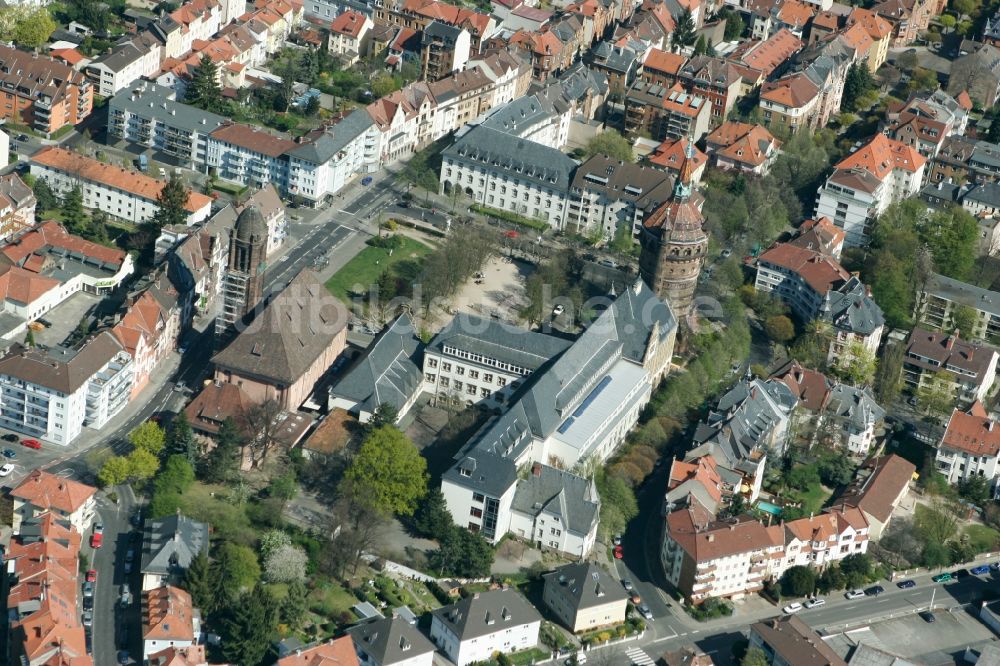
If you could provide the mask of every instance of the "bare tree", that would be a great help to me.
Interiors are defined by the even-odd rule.
[[[339,496],[330,514],[329,529],[329,541],[324,553],[324,566],[338,578],[343,578],[349,569],[352,575],[356,572],[362,556],[366,552],[374,550],[379,543],[388,518],[368,502],[364,488],[357,487],[349,481],[343,481],[339,487]]]
[[[253,405],[243,411],[242,418],[245,431],[247,435],[245,450],[249,455],[251,467],[259,467],[263,462],[277,441],[277,433],[280,427],[279,416],[282,411],[281,407],[275,400],[268,400],[258,405]]]

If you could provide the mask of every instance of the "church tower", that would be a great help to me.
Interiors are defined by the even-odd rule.
[[[223,291],[223,306],[216,323],[217,340],[224,341],[228,339],[239,323],[250,314],[261,300],[263,293],[263,279],[265,266],[268,229],[262,214],[256,206],[250,204],[240,213],[230,233],[229,258]]]
[[[686,153],[670,199],[662,204],[645,218],[640,236],[641,253],[639,263],[641,277],[661,299],[666,300],[680,319],[686,314],[691,304],[708,245],[708,236],[703,228],[704,220],[702,213],[704,198],[695,188],[693,180],[694,164],[693,142],[689,141]]]

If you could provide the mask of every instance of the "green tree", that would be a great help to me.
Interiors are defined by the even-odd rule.
[[[745,24],[742,18],[737,12],[728,9],[723,12],[726,23],[724,36],[725,41],[736,41],[741,37],[745,28]]]
[[[308,594],[304,583],[300,580],[296,579],[289,583],[286,596],[282,603],[280,612],[282,623],[287,624],[292,631],[297,631],[301,626],[308,612]]]
[[[958,331],[965,334],[967,337],[971,337],[973,332],[976,328],[979,318],[978,312],[974,309],[964,304],[956,304],[951,315],[949,325],[950,331]]]
[[[825,485],[833,487],[847,484],[853,479],[855,470],[855,465],[847,455],[839,452],[824,455],[817,463],[818,471],[821,480]]]
[[[995,112],[990,124],[986,139],[989,142],[995,144],[1000,143],[1000,114]]]
[[[215,584],[214,594],[221,600],[233,600],[243,593],[252,589],[260,579],[261,571],[256,554],[249,547],[231,542],[224,542],[218,548],[215,559],[212,564],[212,579]]]
[[[989,480],[984,477],[976,475],[971,475],[957,483],[957,491],[960,497],[973,503],[981,507],[985,506],[992,498],[992,494]]]
[[[159,230],[166,226],[182,226],[186,224],[188,215],[186,206],[189,194],[181,177],[176,174],[172,174],[157,196],[158,208],[151,221],[155,228]]]
[[[847,583],[847,587],[854,588],[862,586],[870,580],[874,571],[874,563],[869,555],[862,553],[853,553],[844,557],[839,564],[839,568],[846,578]]]
[[[976,0],[953,0],[952,4],[952,8],[956,10],[960,15],[967,16],[971,16],[976,13],[981,5],[981,3]]]
[[[154,483],[154,492],[159,493],[169,493],[180,495],[186,492],[194,482],[195,478],[193,467],[183,455],[175,454],[169,456]]]
[[[867,65],[867,61],[860,61],[851,65],[845,78],[841,109],[845,111],[855,111],[858,107],[858,101],[875,87],[875,82]]]
[[[453,524],[453,519],[440,488],[436,487],[430,489],[427,495],[417,508],[414,514],[412,524],[414,530],[419,536],[434,539],[440,539]]]
[[[633,147],[630,141],[615,130],[611,129],[602,132],[592,137],[587,143],[585,149],[585,156],[590,157],[601,155],[614,159],[630,162],[634,161]]]
[[[384,426],[392,426],[394,427],[399,417],[398,410],[391,403],[383,402],[377,405],[367,425],[366,432],[372,432],[379,429]]]
[[[185,103],[207,111],[219,111],[223,105],[222,91],[219,81],[217,67],[209,56],[203,55],[193,73],[191,81],[185,91]]]
[[[272,633],[276,630],[279,617],[279,607],[267,588],[258,584],[252,591],[244,594],[223,621],[222,626],[223,642],[222,652],[226,661],[243,666],[260,666],[269,652]]]
[[[216,609],[215,585],[212,579],[213,574],[209,560],[205,551],[199,551],[191,561],[184,575],[183,587],[191,595],[194,606],[206,613],[210,613]]]
[[[793,597],[800,597],[809,595],[813,593],[816,587],[817,580],[815,570],[810,567],[798,565],[790,568],[782,575],[780,582],[783,595]]]
[[[923,505],[921,510],[915,514],[915,526],[922,537],[928,541],[943,544],[953,537],[957,530],[957,517],[952,507],[947,500],[937,500],[934,505]]]
[[[171,423],[171,429],[166,448],[168,454],[180,455],[184,457],[191,466],[195,465],[199,456],[199,446],[184,410],[180,410]]]
[[[937,569],[951,565],[951,553],[946,543],[928,542],[924,545],[921,555],[921,561],[924,566],[931,569]]]
[[[887,342],[879,359],[875,377],[874,388],[875,398],[880,405],[888,406],[894,403],[900,392],[902,383],[902,369],[905,350],[904,345]]]
[[[268,487],[268,494],[272,497],[276,497],[282,500],[290,500],[294,498],[298,491],[297,475],[294,468],[289,467],[285,472],[272,479]]]
[[[696,37],[696,26],[691,13],[687,8],[683,8],[676,22],[676,27],[671,39],[674,46],[679,47],[685,47],[694,44]]]
[[[82,191],[78,185],[75,185],[66,195],[63,201],[62,206],[63,219],[67,227],[72,231],[78,230],[80,226],[87,222],[87,215],[84,209]]]
[[[122,456],[112,456],[105,461],[100,470],[97,477],[100,485],[105,488],[119,485],[126,482],[130,475],[131,468],[128,460]]]
[[[837,360],[834,369],[837,375],[853,385],[861,387],[870,386],[874,379],[876,373],[878,362],[873,352],[865,347],[859,342],[852,342]]]
[[[941,370],[929,376],[925,375],[916,392],[917,406],[927,415],[934,415],[940,417],[947,415],[955,405],[954,386],[951,375],[946,370]]]
[[[612,535],[622,533],[629,521],[638,515],[638,504],[633,490],[622,477],[612,474],[608,474],[602,466],[596,470],[594,480],[601,498],[600,519],[600,527],[603,537],[608,540]]]
[[[914,92],[923,90],[930,91],[936,90],[940,86],[937,75],[934,71],[919,66],[915,67],[911,75],[911,79],[908,85],[910,92]]]
[[[165,444],[166,438],[164,430],[154,421],[148,420],[143,423],[129,433],[128,438],[135,449],[141,449],[147,451],[155,456],[159,455],[163,449]]]
[[[39,212],[55,210],[60,207],[59,199],[44,178],[37,178],[32,188],[34,194],[36,198],[36,202]]]
[[[844,589],[848,586],[846,577],[841,571],[840,567],[835,564],[824,569],[820,574],[817,580],[817,588],[824,594],[834,591]]]
[[[126,458],[129,472],[128,475],[129,479],[135,481],[141,481],[149,479],[155,476],[159,468],[159,460],[154,454],[143,448],[135,448]]]
[[[380,98],[394,92],[400,88],[399,84],[394,77],[384,72],[377,75],[371,82],[370,87],[373,97]]]
[[[226,483],[233,479],[238,471],[240,451],[243,444],[243,438],[234,420],[230,416],[224,420],[216,437],[216,444],[203,459],[200,470],[202,479],[209,483]]]
[[[631,253],[635,245],[630,224],[621,224],[616,228],[614,236],[610,244],[611,249],[623,255]]]
[[[473,533],[462,527],[452,526],[440,540],[438,549],[428,553],[428,562],[433,569],[444,575],[451,575],[465,577],[481,577],[489,575],[494,557],[493,547],[480,535]]]
[[[29,327],[27,329],[23,344],[26,347],[31,348],[35,347],[36,343],[33,329]]]
[[[793,323],[787,316],[781,315],[776,315],[766,319],[764,323],[764,328],[766,333],[770,339],[776,342],[783,343],[787,342],[795,337],[795,332]]]
[[[373,506],[383,512],[401,515],[412,515],[417,505],[427,492],[426,460],[422,457],[414,444],[394,426],[384,426],[369,433],[345,474],[345,478],[369,492]]]
[[[58,26],[45,6],[32,11],[23,19],[18,21],[14,29],[13,40],[20,47],[31,49],[35,49],[47,42]]]
[[[707,53],[708,49],[708,44],[705,38],[704,34],[700,34],[697,38],[693,51],[693,55],[703,55]]]
[[[761,648],[753,646],[749,648],[743,657],[740,662],[740,666],[770,666],[771,663],[766,654]]]

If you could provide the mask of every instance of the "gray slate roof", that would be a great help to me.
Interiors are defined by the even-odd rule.
[[[827,404],[827,410],[839,417],[848,421],[853,425],[862,430],[884,419],[886,412],[875,400],[869,390],[838,383],[830,390],[830,398]]]
[[[428,346],[430,350],[441,353],[446,345],[465,351],[476,353],[526,368],[530,370],[535,370],[571,346],[569,341],[550,335],[538,333],[473,314],[459,313],[432,339]]]
[[[710,412],[706,420],[698,424],[693,438],[696,448],[688,452],[687,458],[692,459],[708,453],[720,453],[725,460],[724,464],[735,466],[747,459],[750,452],[760,443],[768,438],[776,425],[788,417],[797,403],[796,397],[784,382],[772,379],[766,380],[754,379],[741,381],[720,399],[716,411]]]
[[[420,655],[435,651],[435,646],[414,626],[402,618],[394,617],[368,620],[348,629],[347,632],[353,640],[356,650],[367,655],[380,666],[389,666]]]
[[[605,569],[591,562],[582,562],[565,565],[542,576],[546,586],[556,585],[562,588],[562,596],[573,600],[576,611],[605,605],[617,601],[624,601],[629,598],[620,582]]]
[[[441,479],[499,499],[517,480],[517,468],[511,459],[493,453],[487,450],[473,450],[442,475]]]
[[[186,569],[199,552],[208,552],[209,544],[208,526],[185,516],[178,514],[152,520],[147,520],[144,529],[140,568],[141,573],[168,574]]]
[[[374,125],[374,121],[365,109],[356,109],[337,124],[324,129],[323,133],[314,140],[303,144],[286,154],[298,159],[316,164],[321,164],[326,162]]]
[[[869,335],[885,323],[882,310],[868,294],[866,286],[856,277],[852,277],[837,289],[827,293],[826,318],[830,320],[835,327],[862,335]]]
[[[417,360],[423,345],[414,332],[414,325],[408,315],[403,314],[386,327],[367,349],[363,357],[331,390],[331,395],[351,400],[361,404],[365,411],[373,412],[379,404],[388,403],[400,410],[419,387],[422,380],[422,371]]]
[[[1000,293],[956,280],[933,272],[928,278],[924,286],[924,293],[973,308],[993,315],[1000,316]]]
[[[593,481],[547,465],[537,465],[526,479],[519,480],[512,504],[512,510],[536,517],[542,513],[559,517],[571,532],[580,535],[588,534],[599,518],[600,503],[598,493]]]
[[[994,208],[1000,207],[1000,185],[992,182],[984,182],[975,186],[964,195],[963,200],[969,200]]]
[[[508,172],[515,178],[528,180],[559,191],[565,191],[568,187],[577,163],[559,150],[528,140],[513,137],[509,134],[488,127],[478,126],[466,133],[452,145],[443,151],[443,157],[458,161]]]
[[[484,592],[475,594],[454,604],[436,609],[432,612],[433,617],[447,627],[458,637],[460,642],[502,631],[505,627],[509,628],[540,621],[541,616],[520,593],[511,588]]]
[[[227,118],[175,101],[175,93],[170,89],[150,83],[138,83],[123,90],[110,99],[109,106],[110,111],[118,109],[149,119],[160,119],[167,125],[194,132],[208,134],[223,124]]]

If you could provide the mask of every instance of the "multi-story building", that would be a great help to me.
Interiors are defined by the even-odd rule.
[[[670,88],[665,88],[657,84],[638,82],[627,93],[625,99],[625,129],[632,134],[647,134],[657,141],[686,138],[697,141],[708,132],[711,121],[711,106],[705,98],[695,94],[688,93],[680,83],[676,83]]]
[[[920,34],[927,30],[930,20],[936,13],[940,13],[938,0],[885,0],[869,8],[874,12],[889,21],[893,28],[891,47],[902,48],[914,42]]]
[[[26,476],[10,493],[13,500],[12,530],[16,533],[24,531],[23,525],[43,515],[50,515],[69,524],[78,534],[83,534],[89,527],[96,514],[96,488],[70,479],[66,479],[41,469],[35,469]]]
[[[763,114],[764,124],[769,127],[783,127],[793,132],[802,128],[817,129],[820,125],[820,118],[817,112],[821,99],[820,88],[803,72],[795,72],[773,82],[767,82],[762,85],[760,96],[760,107]]]
[[[596,154],[577,168],[571,184],[565,224],[566,230],[585,235],[599,230],[606,239],[613,238],[619,229],[626,228],[633,235],[637,233],[646,214],[658,207],[671,196],[673,188],[672,178],[664,171],[609,158]]]
[[[927,279],[918,294],[916,313],[918,320],[929,327],[940,330],[954,330],[958,308],[966,308],[975,314],[973,328],[961,331],[965,339],[976,341],[1000,341],[1000,293],[992,291],[937,274],[933,272]]]
[[[842,506],[853,506],[860,510],[869,526],[869,539],[877,542],[890,523],[893,515],[908,494],[910,485],[916,477],[916,465],[895,454],[872,457],[860,467],[855,480],[838,498],[838,503]]]
[[[87,427],[100,429],[124,408],[130,398],[133,379],[132,359],[112,334],[103,331],[77,349],[62,347],[45,348],[41,347],[27,348],[17,344],[11,346],[0,360],[0,422],[5,428],[62,446],[68,445]]]
[[[375,0],[374,22],[378,25],[394,25],[398,27],[421,31],[432,21],[437,21],[465,29],[470,33],[472,52],[478,54],[483,50],[484,42],[497,32],[498,26],[493,16],[471,9],[458,7],[436,0]]]
[[[513,588],[474,594],[456,603],[436,609],[432,613],[430,638],[456,666],[466,666],[472,663],[489,659],[495,653],[507,654],[531,648],[537,644],[541,618],[537,611]]]
[[[32,190],[20,177],[15,171],[0,177],[0,240],[4,240],[11,236],[27,230],[35,224],[35,213],[37,201]]]
[[[395,616],[384,618],[373,618],[350,627],[347,631],[357,656],[357,662],[354,666],[432,666],[435,647],[415,625],[405,618]],[[353,666],[338,656],[336,662],[345,666]]]
[[[113,217],[135,224],[140,224],[152,218],[159,209],[158,198],[162,189],[166,186],[166,181],[154,179],[139,172],[128,170],[92,159],[60,147],[51,146],[43,148],[31,157],[30,170],[34,177],[44,179],[53,191],[60,195],[65,195],[75,188],[79,188],[83,197],[83,205],[88,208],[101,211]],[[185,208],[188,225],[206,220],[211,213],[212,198],[198,192],[189,191]]]
[[[603,568],[593,563],[584,562],[562,566],[544,576],[543,601],[550,611],[556,615],[562,625],[574,633],[587,631],[620,624],[625,621],[628,597],[620,582]]]
[[[992,419],[980,401],[975,401],[967,411],[954,409],[941,440],[938,444],[935,456],[935,468],[953,485],[976,476],[986,479],[989,483],[992,497],[997,497],[1000,492],[998,481],[1000,477],[1000,429],[996,421]]]
[[[288,653],[279,652],[279,658],[275,666],[314,666],[325,663],[335,663],[344,666],[359,666],[360,662],[355,652],[354,644],[351,636],[345,635],[336,639],[332,639],[316,644],[309,644]],[[406,653],[405,644],[401,641],[397,643],[400,652]],[[407,666],[419,666],[419,664],[411,664],[405,662]]]
[[[167,585],[179,584],[192,561],[200,554],[208,555],[209,539],[208,525],[177,513],[168,516],[146,519],[143,528],[143,541],[139,569],[142,579],[142,591],[147,591]]]
[[[849,246],[862,246],[867,244],[871,226],[876,218],[893,203],[917,194],[920,190],[927,159],[911,147],[880,134],[837,164],[833,173],[819,190],[815,213],[816,217],[827,217],[846,232],[845,242]]]
[[[637,74],[637,80],[650,84],[655,84],[669,89],[679,80],[680,72],[687,61],[685,56],[657,48],[653,48],[648,51]]]
[[[706,139],[706,151],[719,169],[737,169],[760,175],[766,175],[778,155],[781,143],[763,126],[735,121],[728,121],[723,123],[710,133]]]
[[[162,43],[149,31],[145,31],[118,44],[109,52],[90,62],[85,69],[86,74],[96,88],[96,93],[108,99],[132,84],[142,77],[149,77],[158,73],[164,57]]]
[[[6,46],[0,46],[0,86],[5,90],[6,102],[0,109],[0,119],[26,125],[48,136],[65,126],[80,123],[91,113],[93,101],[93,87],[84,74],[61,62],[47,57]]]
[[[454,72],[464,69],[471,54],[471,39],[468,31],[460,27],[437,21],[432,21],[421,31],[421,58],[423,78],[434,81],[443,78]]]
[[[939,377],[950,379],[950,389],[958,401],[967,404],[983,400],[994,384],[998,355],[994,349],[960,339],[957,333],[950,334],[930,332],[916,327],[910,335],[903,364],[903,380],[908,387],[915,390],[923,386],[937,382]]]
[[[728,61],[712,56],[703,55],[691,58],[679,71],[678,80],[690,92],[709,101],[711,106],[711,125],[716,125],[724,121],[735,106],[737,98],[741,95],[742,77],[737,67]]]
[[[867,64],[870,72],[874,74],[888,58],[888,50],[891,44],[893,35],[893,25],[874,10],[854,6],[847,18],[848,25],[859,24],[865,29],[872,42],[868,51]]]
[[[343,57],[348,64],[352,64],[359,59],[368,55],[374,24],[369,16],[362,12],[354,10],[348,10],[335,18],[330,25],[330,32],[328,42],[328,48],[329,52]]]
[[[143,663],[148,662],[151,655],[169,647],[180,648],[198,644],[201,640],[201,620],[199,610],[193,606],[191,595],[186,591],[178,587],[165,585],[142,593],[142,613]]]
[[[796,666],[802,664],[824,664],[828,666],[847,666],[847,662],[842,658],[814,631],[802,620],[794,615],[787,615],[752,624],[750,634],[749,645],[762,650],[767,656],[768,663],[774,666]]]
[[[137,396],[148,383],[150,377],[161,362],[176,350],[181,331],[190,321],[182,318],[182,309],[178,294],[162,270],[143,280],[136,291],[126,297],[125,306],[119,320],[110,331],[133,360],[133,367],[132,397]]]

